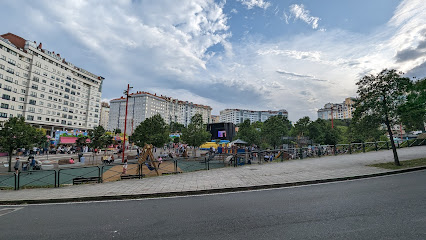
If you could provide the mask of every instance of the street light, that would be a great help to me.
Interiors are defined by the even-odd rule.
[[[128,104],[129,92],[132,87],[128,86],[130,85],[128,84],[127,90],[124,91],[123,94],[126,95],[126,107],[125,116],[124,131],[123,138],[122,155],[122,163],[124,163],[125,151],[126,134],[127,122]]]

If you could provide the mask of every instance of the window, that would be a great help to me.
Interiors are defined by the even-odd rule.
[[[34,105],[36,105],[36,100],[29,100],[29,104]]]
[[[4,94],[2,95],[2,99],[9,100],[10,100],[10,95]]]
[[[30,115],[28,115],[27,118],[27,120],[33,121],[34,120],[34,116]]]
[[[4,113],[0,112],[0,117],[3,118],[7,118],[7,113]]]
[[[1,103],[0,107],[4,109],[9,109],[9,104]]]

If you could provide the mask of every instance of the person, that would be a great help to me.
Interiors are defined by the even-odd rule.
[[[162,162],[162,157],[160,156],[158,156],[158,167],[156,168],[159,168]]]
[[[16,173],[17,176],[19,173],[20,158],[18,157],[16,157],[16,161],[14,167],[14,169]]]
[[[85,160],[85,158],[83,154],[80,158],[80,162],[84,164]]]
[[[73,158],[70,158],[69,161],[70,164],[74,164],[75,163]]]
[[[122,174],[125,175],[127,174],[127,167],[128,167],[127,163],[127,159],[125,159],[123,167]]]

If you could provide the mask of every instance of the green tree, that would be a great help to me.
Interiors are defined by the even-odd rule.
[[[238,132],[236,137],[247,142],[247,143],[251,145],[254,144],[259,146],[260,144],[260,131],[254,128],[254,127],[253,123],[252,125],[249,119],[246,119],[244,122],[239,125],[239,127]]]
[[[184,128],[182,133],[181,140],[189,145],[194,147],[194,157],[196,153],[196,147],[198,147],[204,143],[210,140],[211,136],[210,132],[207,131],[206,128],[205,124],[203,124],[202,114],[195,114],[191,119],[191,123],[189,124],[187,128]]]
[[[399,118],[398,109],[405,101],[403,96],[407,91],[410,84],[410,80],[401,76],[396,70],[392,69],[391,70],[385,69],[375,76],[373,75],[369,75],[365,76],[357,82],[358,88],[357,92],[359,97],[355,104],[355,111],[353,121],[357,122],[368,116],[372,116],[371,120],[375,121],[370,124],[377,124],[377,128],[383,123],[386,127],[387,131],[389,135],[394,157],[394,163],[399,166],[400,164],[396,148],[393,137],[392,126],[399,123]]]
[[[377,122],[381,121],[379,120],[381,119],[374,119],[378,116],[364,116],[363,118],[358,120],[357,122],[353,121],[349,127],[348,132],[349,142],[370,142],[379,141],[386,131],[385,131],[378,127]]]
[[[139,125],[135,130],[130,139],[138,146],[142,148],[146,144],[151,144],[157,147],[162,147],[166,143],[170,141],[169,136],[169,129],[163,118],[158,114],[157,114],[149,118],[145,119],[145,121],[139,124]]]
[[[331,123],[330,121],[322,119],[317,119],[316,121],[312,122],[308,125],[308,130],[310,139],[312,139],[314,143],[321,144],[333,145],[338,143],[340,139],[341,132],[339,128],[332,128]]]
[[[121,129],[117,128],[113,130],[114,135],[115,134],[119,134],[122,133]]]
[[[174,133],[177,132],[181,133],[184,128],[185,128],[184,125],[176,122],[171,122],[170,125],[170,132]]]
[[[92,148],[98,148],[96,149],[104,148],[111,144],[112,144],[112,138],[110,135],[106,134],[106,130],[101,126],[100,125],[98,126],[92,130],[89,130],[88,135],[91,141],[89,145]]]
[[[13,117],[6,121],[0,131],[0,146],[1,150],[8,153],[8,160],[9,164],[8,171],[11,172],[11,167],[12,155],[13,151],[19,148],[28,148],[35,143],[35,144],[39,144],[46,140],[46,135],[42,136],[42,131],[38,131],[33,127],[25,123],[24,117]]]
[[[302,137],[308,134],[309,128],[308,130],[309,125],[311,122],[310,118],[307,116],[304,117],[298,120],[295,124],[294,128],[294,132],[297,136],[301,136]]]
[[[180,141],[180,137],[175,137],[173,140],[174,143],[179,143]]]
[[[281,115],[277,115],[269,118],[265,121],[262,127],[261,132],[263,140],[268,144],[275,149],[276,148],[280,145],[284,143],[283,137],[288,136],[292,127],[291,123],[287,118],[287,117]]]
[[[398,108],[398,113],[401,117],[402,124],[407,128],[405,129],[409,131],[415,130],[419,130],[426,131],[424,123],[426,122],[426,78],[424,78],[411,85],[409,89],[409,93],[407,96],[407,101],[402,105]]]

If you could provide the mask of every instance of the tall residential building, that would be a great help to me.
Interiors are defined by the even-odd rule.
[[[219,123],[220,121],[220,115],[211,115],[211,123]]]
[[[288,117],[288,113],[287,111],[283,109],[276,111],[269,110],[267,111],[258,111],[239,109],[226,109],[221,111],[220,112],[220,122],[231,122],[235,124],[238,124],[243,122],[247,119],[249,119],[251,123],[258,122],[256,121],[262,122],[266,121],[269,117],[278,115],[282,115],[286,117]]]
[[[58,54],[42,48],[42,44],[27,40],[12,33],[8,33],[0,36],[0,101],[1,105],[0,112],[0,123],[6,121],[8,117],[23,116],[28,123],[36,127],[45,128],[51,136],[58,130],[87,130],[98,126],[99,122],[101,91],[104,78],[89,72],[68,62]]]
[[[104,127],[104,129],[112,131],[114,129],[109,129],[108,127],[109,117],[110,107],[108,103],[104,102],[102,102],[101,105],[100,122],[100,126]]]
[[[172,122],[176,122],[187,126],[191,121],[192,116],[198,113],[202,115],[204,123],[210,123],[211,107],[192,103],[193,102],[183,101],[160,95],[153,94],[146,92],[138,92],[130,94],[128,102],[127,129],[125,134],[131,134],[137,126],[147,118],[149,118],[159,113],[168,125]],[[124,132],[124,127],[126,104],[126,97],[110,100],[109,130],[120,129]]]
[[[333,119],[352,119],[352,114],[355,109],[354,108],[354,98],[346,98],[344,102],[342,103],[328,103],[323,106],[325,107],[320,109],[317,111],[318,117],[318,118],[327,120],[332,118],[333,115]]]

